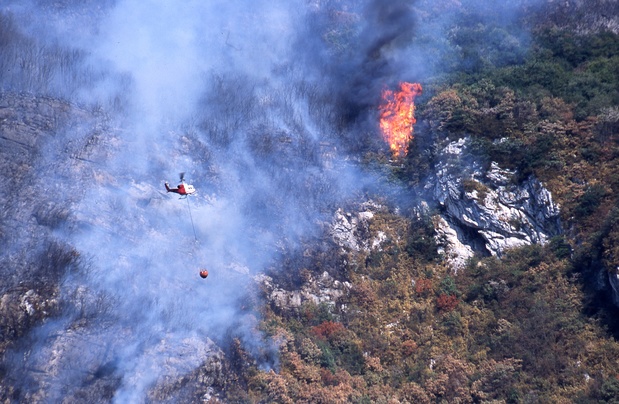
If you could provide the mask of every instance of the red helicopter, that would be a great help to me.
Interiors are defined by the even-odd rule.
[[[193,185],[185,183],[184,178],[184,172],[180,172],[180,184],[175,188],[171,188],[166,180],[165,185],[166,191],[176,193],[180,195],[182,199],[187,199],[187,203],[192,226],[194,235],[195,241],[198,242],[198,240],[191,213],[191,210],[189,204],[189,199],[186,197],[193,194],[197,191],[196,190]],[[200,277],[204,279],[208,277],[209,273],[207,269],[202,268],[199,273]]]
[[[182,196],[186,196],[194,194],[196,191],[193,185],[192,185],[185,183],[184,178],[184,172],[180,172],[180,183],[176,188],[172,188],[170,187],[168,182],[165,182],[165,185],[167,192],[171,192],[176,193]]]

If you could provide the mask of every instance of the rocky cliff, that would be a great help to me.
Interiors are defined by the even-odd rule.
[[[545,243],[552,237],[561,233],[560,213],[559,208],[553,201],[550,193],[535,177],[530,177],[520,184],[516,183],[516,173],[502,168],[492,161],[487,167],[479,163],[469,151],[470,142],[466,137],[459,140],[451,142],[440,152],[435,172],[429,179],[426,186],[432,193],[438,205],[439,217],[437,228],[437,238],[443,246],[448,258],[457,266],[461,266],[464,260],[475,252],[500,256],[506,249],[534,243]]]

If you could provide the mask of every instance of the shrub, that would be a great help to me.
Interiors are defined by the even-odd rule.
[[[458,295],[459,293],[454,280],[451,276],[447,276],[441,280],[439,287],[441,293],[444,294],[449,294]]]
[[[472,193],[473,191],[477,191],[477,196],[482,202],[486,197],[489,190],[487,186],[480,182],[473,179],[466,179],[462,181],[464,191],[468,193]]]
[[[421,278],[415,282],[415,287],[414,289],[417,294],[425,295],[427,292],[432,291],[433,287],[431,279]]]
[[[458,303],[458,298],[454,295],[442,294],[437,297],[436,303],[438,310],[444,312],[449,312],[453,310],[457,307]]]
[[[569,258],[572,253],[572,249],[569,243],[566,241],[564,236],[556,236],[551,238],[549,244],[549,248],[553,251],[557,258],[562,259]]]
[[[605,195],[605,191],[603,186],[599,184],[595,184],[595,185],[588,187],[585,192],[581,197],[574,211],[575,216],[581,218],[586,217],[592,214],[598,207],[601,203],[602,199]]]
[[[341,323],[330,321],[325,321],[319,325],[311,328],[311,332],[318,337],[323,340],[329,340],[341,333],[345,332],[345,327]]]

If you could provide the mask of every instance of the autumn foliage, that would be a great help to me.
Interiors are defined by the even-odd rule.
[[[415,292],[418,294],[427,294],[427,293],[432,291],[433,287],[432,281],[430,279],[420,278],[415,283]]]
[[[514,248],[497,257],[476,255],[456,273],[441,256],[423,253],[436,251],[432,214],[422,227],[414,217],[390,211],[375,213],[367,232],[368,241],[380,233],[385,241],[378,249],[343,252],[334,247],[331,271],[337,272],[353,286],[331,305],[309,303],[289,312],[265,311],[265,329],[273,335],[287,335],[280,347],[281,369],[268,377],[256,370],[249,382],[253,402],[351,402],[360,403],[519,402],[580,403],[613,402],[619,393],[618,348],[616,313],[601,310],[599,297],[588,289],[593,268],[604,267],[603,278],[607,279],[619,265],[619,113],[618,36],[610,33],[573,35],[558,29],[537,31],[536,49],[517,65],[488,67],[490,57],[470,52],[474,72],[426,86],[427,101],[417,104],[416,116],[427,137],[442,143],[465,135],[482,164],[492,161],[517,172],[515,183],[534,175],[545,184],[561,207],[563,223],[571,232],[543,243]],[[419,170],[420,155],[427,155],[427,168],[435,164],[430,146],[412,157],[411,152],[393,172],[408,187],[412,173]],[[484,47],[475,39],[485,26],[477,23],[472,27],[460,26],[452,31],[460,49]],[[324,257],[313,263],[323,270]]]
[[[340,323],[331,321],[325,321],[319,325],[311,328],[311,333],[319,338],[324,340],[328,340],[335,336],[344,332],[345,330],[344,326]]]
[[[448,312],[453,310],[457,307],[458,303],[458,299],[455,295],[441,294],[436,298],[436,303],[438,310],[444,312]]]

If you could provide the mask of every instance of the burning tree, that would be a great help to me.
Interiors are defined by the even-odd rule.
[[[417,83],[401,82],[399,85],[400,91],[394,91],[386,89],[382,92],[382,103],[379,108],[380,112],[380,126],[384,140],[388,143],[394,156],[406,155],[408,151],[408,145],[413,136],[413,125],[416,121],[414,114],[415,108],[414,101],[415,97],[421,94],[422,90],[421,85]]]

